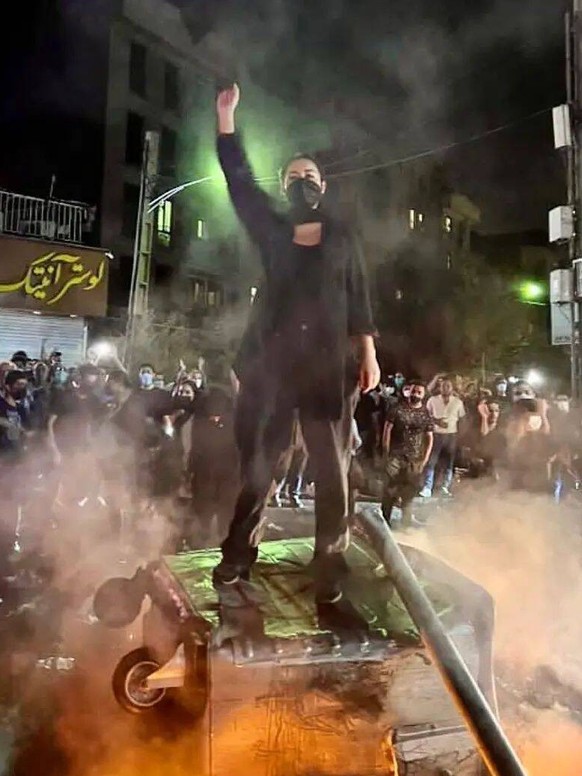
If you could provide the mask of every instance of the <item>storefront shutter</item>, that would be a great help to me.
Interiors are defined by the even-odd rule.
[[[0,310],[0,361],[7,360],[18,350],[24,350],[30,358],[39,358],[44,339],[46,354],[58,349],[63,355],[63,363],[68,367],[80,364],[84,359],[86,348],[87,328],[84,318],[52,316],[43,314],[39,315],[29,312],[9,310]]]

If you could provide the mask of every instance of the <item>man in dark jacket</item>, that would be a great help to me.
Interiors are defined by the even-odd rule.
[[[256,184],[235,131],[234,115],[239,99],[238,86],[220,92],[217,101],[219,158],[237,214],[260,251],[265,279],[253,306],[253,314],[234,368],[240,382],[235,431],[241,459],[242,488],[228,536],[222,544],[223,558],[214,574],[215,585],[232,584],[247,576],[257,554],[262,514],[279,457],[290,443],[294,411],[298,410],[303,435],[312,462],[316,488],[315,572],[318,601],[337,601],[341,596],[339,578],[349,537],[347,521],[351,422],[359,389],[369,391],[378,384],[380,375],[376,357],[368,289],[362,262],[345,230],[326,216],[318,206],[327,186],[318,164],[308,156],[296,156],[283,169],[282,185],[290,204],[289,214],[278,214],[268,197]]]

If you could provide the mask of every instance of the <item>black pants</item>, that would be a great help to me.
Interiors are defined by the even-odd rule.
[[[241,386],[237,406],[236,433],[241,462],[242,489],[239,495],[229,533],[222,545],[223,562],[246,569],[254,562],[257,556],[262,514],[280,456],[290,444],[294,417],[294,406],[288,402],[279,402],[270,397],[263,401],[255,386]],[[341,554],[347,546],[349,537],[348,526],[348,473],[351,456],[351,423],[357,399],[357,389],[344,398],[341,417],[336,420],[313,419],[308,412],[299,410],[299,418],[315,481],[315,552],[321,556]]]

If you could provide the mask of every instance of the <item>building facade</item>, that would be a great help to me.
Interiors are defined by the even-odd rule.
[[[101,204],[101,239],[113,251],[118,276],[117,301],[122,308],[128,294],[139,204],[143,141],[148,130],[159,134],[158,172],[149,193],[156,196],[184,182],[188,167],[186,156],[188,145],[184,137],[191,131],[192,109],[201,91],[206,93],[215,81],[217,69],[212,63],[201,59],[177,8],[162,0],[123,0],[110,25],[107,93],[105,123],[103,180]],[[186,195],[178,195],[163,202],[154,214],[151,293],[158,308],[196,308],[201,311],[221,305],[224,299],[225,274],[230,274],[233,268],[221,261],[222,252],[211,239],[208,220],[194,215],[184,203]],[[206,257],[209,252],[217,259],[211,262]]]
[[[82,362],[86,350],[89,321],[101,318],[107,314],[108,286],[110,255],[106,250],[84,245],[84,238],[91,233],[96,209],[81,203],[57,200],[50,197],[46,199],[0,190],[0,360],[8,360],[17,350],[23,350],[33,359],[56,350],[62,352],[64,363],[70,366]]]

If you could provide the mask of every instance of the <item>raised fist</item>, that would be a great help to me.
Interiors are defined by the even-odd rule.
[[[234,83],[232,87],[219,92],[217,99],[217,111],[219,115],[233,115],[238,105],[240,97],[240,92],[238,84]]]

